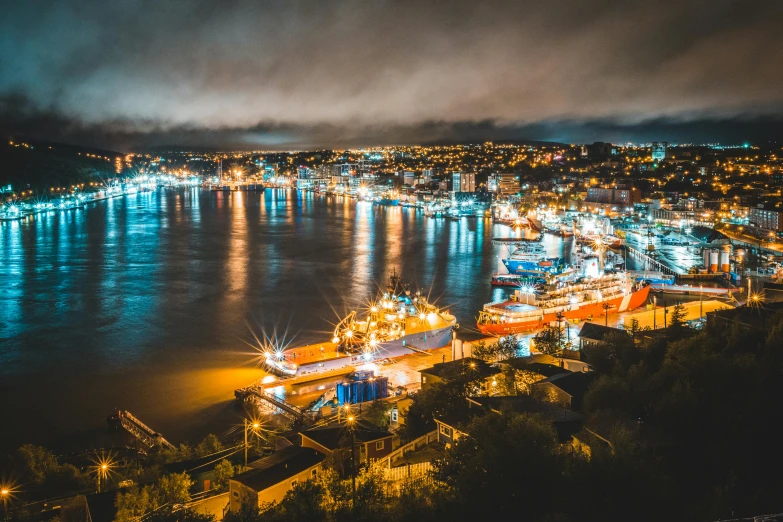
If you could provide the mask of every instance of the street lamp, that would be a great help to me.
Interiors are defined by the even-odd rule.
[[[6,520],[8,518],[7,513],[7,505],[10,501],[12,497],[12,493],[13,489],[10,485],[5,485],[0,486],[0,498],[2,499],[3,509],[3,520]]]
[[[610,309],[611,305],[608,303],[604,303],[602,306],[605,312],[605,326],[609,327],[608,326],[608,310]]]
[[[94,470],[95,470],[97,481],[97,492],[101,492],[102,483],[108,478],[114,465],[113,459],[111,455],[107,456],[102,452],[101,455],[95,462]]]
[[[341,421],[341,412],[344,408],[347,418],[346,420],[351,417],[350,412],[350,405],[351,404],[347,403],[340,407],[339,406],[337,411],[338,415],[338,425]]]
[[[262,425],[257,421],[253,421],[251,424],[247,419],[243,419],[244,421],[244,464],[246,468],[248,464],[248,433],[251,428],[256,434]]]

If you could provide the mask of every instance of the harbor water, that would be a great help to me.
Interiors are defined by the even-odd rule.
[[[483,304],[504,297],[506,292],[488,285],[503,247],[492,244],[492,238],[512,235],[512,229],[483,218],[446,219],[426,217],[420,209],[380,206],[341,197],[286,190],[222,193],[190,187],[143,192],[87,205],[82,209],[51,212],[0,224],[0,393],[3,398],[3,419],[0,423],[0,450],[7,451],[25,442],[62,446],[106,443],[106,415],[117,409],[128,409],[175,443],[226,430],[239,419],[231,404],[234,390],[262,376],[255,338],[265,334],[281,343],[305,344],[331,338],[332,325],[346,312],[364,306],[393,269],[455,315],[464,330],[474,329],[476,314]],[[543,240],[549,256],[565,255],[572,249],[572,241],[546,235]]]

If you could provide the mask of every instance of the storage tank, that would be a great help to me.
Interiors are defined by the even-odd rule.
[[[706,248],[702,250],[703,266],[708,270],[709,270],[710,264],[710,258],[709,260],[710,254],[710,250]]]
[[[722,272],[726,273],[730,272],[730,257],[728,252],[724,251],[720,253],[720,268]]]
[[[458,360],[463,358],[463,341],[456,338],[452,340],[452,360]]]
[[[719,259],[719,252],[716,250],[710,250],[710,263],[709,268],[711,273],[714,273],[718,271]]]

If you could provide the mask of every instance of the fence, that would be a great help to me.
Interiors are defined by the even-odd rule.
[[[404,458],[405,454],[414,451],[421,449],[437,439],[437,431],[433,430],[398,448],[383,459],[375,462],[377,466],[383,466],[383,468],[388,469],[392,467],[395,463]]]
[[[428,474],[432,467],[430,462],[421,462],[423,463],[409,464],[397,467],[384,469],[384,477],[386,481],[393,482],[407,481],[413,478],[416,478]]]

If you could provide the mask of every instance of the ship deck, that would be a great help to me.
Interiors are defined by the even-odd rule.
[[[493,308],[502,310],[509,313],[523,313],[538,310],[536,306],[515,301],[510,300],[498,303],[493,303],[487,306]]]

